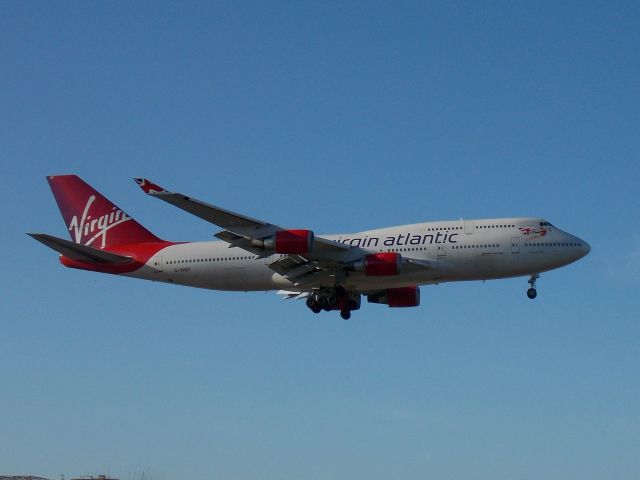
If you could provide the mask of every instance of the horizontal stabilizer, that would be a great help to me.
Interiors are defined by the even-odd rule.
[[[120,255],[101,250],[46,234],[42,234],[28,233],[28,235],[52,249],[69,258],[77,261],[99,263],[105,264],[122,265],[133,263],[134,259],[130,257]]]

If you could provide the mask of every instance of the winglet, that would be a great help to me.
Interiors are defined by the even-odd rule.
[[[146,194],[169,193],[167,190],[152,182],[147,179],[141,178],[134,178],[134,180]]]

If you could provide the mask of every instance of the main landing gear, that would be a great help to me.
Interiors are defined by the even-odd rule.
[[[351,311],[356,310],[360,308],[360,294],[352,292],[347,292],[344,287],[340,286],[332,289],[325,289],[314,292],[307,298],[306,303],[307,307],[314,313],[319,313],[323,310],[328,311],[335,310],[339,310],[342,318],[345,320],[351,319]]]
[[[322,309],[322,307],[317,299],[312,296],[311,296],[307,298],[306,303],[307,307],[314,313],[319,313]]]
[[[527,291],[527,295],[529,299],[535,299],[537,296],[537,291],[535,287],[536,281],[539,277],[539,274],[535,273],[532,273],[528,282],[530,284],[530,288]]]

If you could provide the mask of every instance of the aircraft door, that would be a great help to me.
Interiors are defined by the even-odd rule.
[[[520,238],[518,237],[512,237],[511,242],[511,253],[516,254],[516,253],[520,253]]]
[[[151,265],[154,270],[154,273],[159,273],[163,271],[162,256],[158,255],[151,258]]]
[[[474,232],[475,226],[475,221],[471,220],[465,220],[464,223],[464,233],[467,234],[471,234]]]

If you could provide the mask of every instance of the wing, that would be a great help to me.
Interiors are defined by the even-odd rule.
[[[269,240],[280,232],[290,232],[286,228],[218,207],[182,194],[169,191],[146,179],[136,177],[135,181],[146,194],[162,200],[224,229],[214,236],[230,244],[228,246],[241,248],[261,257],[266,257],[279,252],[270,246]],[[270,264],[272,269],[298,285],[304,283],[313,283],[318,276],[335,274],[347,265],[361,257],[363,253],[359,248],[346,245],[328,239],[313,235],[312,248],[305,252],[288,254]]]
[[[224,229],[241,236],[247,236],[250,238],[264,238],[283,228],[281,227],[224,209],[201,201],[179,193],[171,192],[143,178],[134,179],[143,191],[149,195],[160,199]]]

